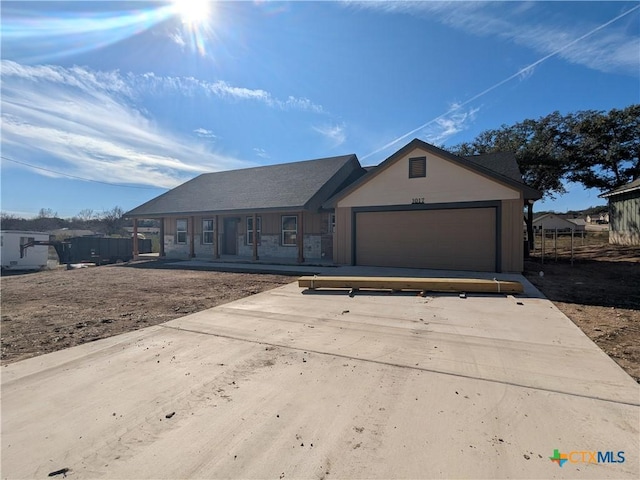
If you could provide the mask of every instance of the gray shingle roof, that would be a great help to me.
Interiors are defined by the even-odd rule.
[[[125,216],[132,217],[157,216],[169,214],[188,214],[202,212],[263,211],[273,209],[316,209],[340,187],[351,175],[356,174],[362,169],[355,154],[313,160],[203,174],[161,195],[126,213]]]
[[[495,172],[519,182],[522,182],[522,176],[518,166],[515,154],[508,152],[498,152],[494,153],[491,153],[462,157],[474,163],[485,167]]]

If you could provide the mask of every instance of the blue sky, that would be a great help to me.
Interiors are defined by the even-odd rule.
[[[66,218],[84,209],[107,210],[117,205],[128,210],[201,173],[355,153],[363,165],[376,165],[415,137],[437,145],[451,146],[474,138],[482,131],[559,111],[565,113],[590,109],[607,111],[640,102],[640,2],[211,2],[203,12],[201,2],[184,0],[180,2],[2,2],[2,211],[32,217],[42,208],[50,208]],[[552,201],[537,202],[535,210],[581,208],[604,203],[596,191],[569,184],[569,193]]]

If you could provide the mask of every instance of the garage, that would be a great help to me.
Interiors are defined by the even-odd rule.
[[[405,267],[462,270],[495,271],[499,269],[497,264],[496,207],[482,208],[416,209],[405,210],[355,211],[354,252],[356,265]]]
[[[522,272],[524,265],[524,208],[531,210],[535,200],[541,198],[541,193],[525,185],[514,154],[501,152],[462,158],[418,139],[414,139],[326,202],[325,209],[335,208],[334,261],[339,264],[369,266],[423,268],[447,270],[497,272]]]

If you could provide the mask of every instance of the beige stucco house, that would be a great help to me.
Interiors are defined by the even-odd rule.
[[[519,272],[523,270],[524,238],[522,226],[524,202],[541,198],[540,193],[523,184],[513,156],[510,165],[504,157],[486,156],[462,158],[419,140],[415,139],[329,201],[336,211],[336,234],[334,238],[335,262],[342,264],[411,267],[461,270]]]
[[[525,203],[541,198],[541,193],[524,185],[513,154],[494,154],[462,158],[419,140],[415,139],[376,167],[364,169],[354,155],[202,175],[127,213],[130,218],[161,218],[162,255],[213,258],[235,256],[250,259],[293,259],[300,262],[327,261],[339,264],[508,272],[522,272],[524,239],[522,224]]]

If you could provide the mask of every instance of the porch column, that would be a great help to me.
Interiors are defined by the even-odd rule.
[[[133,242],[132,240],[133,246],[133,260],[138,260],[139,255],[138,236],[138,219],[134,217],[133,222]]]
[[[159,237],[159,257],[164,257],[166,256],[165,251],[164,236],[165,228],[165,219],[163,216],[160,220]]]
[[[214,220],[214,259],[219,259],[220,257],[219,240],[220,239],[219,232],[219,226],[218,215],[215,215]]]
[[[298,263],[304,263],[305,259],[304,258],[304,228],[303,224],[304,218],[303,212],[299,212],[298,215],[297,241],[298,255],[298,260],[297,258]]]
[[[257,227],[257,215],[255,212],[253,215],[252,225],[253,233],[253,260],[255,261],[259,260],[258,253],[258,248]]]
[[[189,224],[188,229],[190,234],[189,253],[189,257],[194,259],[195,255],[194,247],[195,239],[195,217],[191,216],[193,217],[189,217]]]

